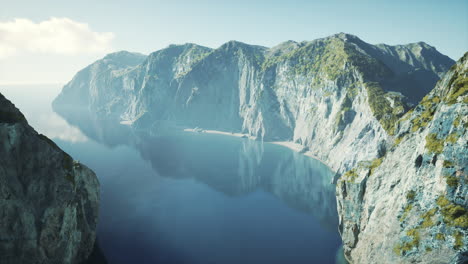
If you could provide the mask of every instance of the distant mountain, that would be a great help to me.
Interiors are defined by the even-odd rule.
[[[310,147],[318,157],[329,162],[331,167],[342,172],[354,166],[358,161],[371,159],[385,152],[387,137],[393,133],[395,123],[412,105],[417,103],[432,88],[442,72],[446,71],[454,62],[425,43],[419,43],[397,46],[371,45],[352,35],[342,33],[308,42],[287,41],[273,48],[269,48],[231,41],[214,50],[193,44],[173,45],[146,56],[124,52],[109,55],[79,72],[64,88],[53,104],[55,110],[70,120],[78,108],[82,114],[102,122],[108,122],[132,124],[134,128],[157,131],[163,127],[194,127],[247,133],[259,139],[270,140],[291,140]],[[356,149],[367,149],[365,153]]]

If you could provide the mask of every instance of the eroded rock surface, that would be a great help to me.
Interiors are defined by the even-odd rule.
[[[29,126],[25,118],[12,103],[0,94],[0,263],[4,264],[53,263],[51,264],[81,263],[88,257],[94,247],[98,214],[99,192],[99,183],[94,173],[84,165],[75,161],[52,141]]]
[[[468,138],[467,134],[468,120],[468,52],[444,76],[437,85],[415,108],[400,119],[397,125],[393,145],[386,155],[372,162],[363,162],[343,175],[337,184],[338,208],[340,219],[340,229],[344,243],[345,254],[354,263],[467,263],[468,237],[468,214],[467,203],[468,197],[467,178],[468,156],[467,150]]]

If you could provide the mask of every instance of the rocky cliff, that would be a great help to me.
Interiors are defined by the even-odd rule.
[[[449,70],[455,62],[441,54],[434,48],[422,42],[395,46],[369,44],[352,35],[341,33],[326,38],[300,43],[289,41],[272,48],[268,48],[231,41],[214,50],[192,44],[173,46],[151,54],[139,64],[93,73],[94,79],[84,78],[79,74],[66,86],[54,102],[54,109],[73,123],[75,114],[86,116],[93,122],[126,123],[137,129],[158,132],[164,127],[196,127],[246,133],[260,140],[285,140],[302,144],[339,174],[343,174],[337,185],[338,205],[341,232],[347,258],[354,263],[442,263],[462,261],[466,246],[466,144],[467,109],[466,104],[466,56]],[[77,101],[68,95],[82,93],[87,96]],[[104,63],[100,60],[83,71],[93,71],[93,65]],[[105,90],[112,90],[109,97]],[[81,111],[71,111],[72,107]]]
[[[414,109],[410,111],[397,122],[394,143],[386,155],[373,161],[363,162],[343,175],[337,184],[338,209],[340,217],[340,230],[344,243],[345,255],[354,263],[468,263],[468,219],[467,202],[468,198],[467,177],[468,157],[467,153],[468,101],[468,52],[444,76],[437,85]]]
[[[80,115],[89,115],[92,122],[109,122],[131,124],[134,128],[157,131],[164,127],[201,127],[207,129],[242,132],[262,140],[289,140],[308,146],[315,155],[329,164],[332,169],[343,172],[353,167],[360,161],[382,156],[386,151],[388,138],[392,133],[395,121],[432,89],[442,72],[447,70],[454,62],[425,43],[418,43],[397,46],[371,45],[352,35],[341,33],[326,38],[300,43],[288,41],[270,49],[231,41],[214,50],[193,44],[175,45],[153,53],[144,59],[141,55],[124,52],[110,55],[79,72],[54,101],[54,109],[69,120],[74,118],[72,109],[81,109]],[[125,60],[118,59],[125,54]]]
[[[94,245],[98,213],[99,191],[99,183],[94,173],[85,166],[75,161],[71,157],[45,136],[37,133],[33,128],[29,126],[25,118],[13,104],[0,94],[0,252],[0,262],[5,264],[52,263],[60,264],[67,263],[81,263],[89,257]]]

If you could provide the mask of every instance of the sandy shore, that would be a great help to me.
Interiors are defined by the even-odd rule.
[[[215,134],[219,134],[224,135],[237,137],[244,138],[254,139],[254,138],[246,134],[239,133],[227,132],[215,130],[208,130],[198,129],[194,128],[196,129],[184,129],[184,131],[189,132],[202,133]]]
[[[326,165],[326,163],[319,158],[314,155],[313,155],[311,151],[304,151],[304,146],[301,145],[290,141],[264,141],[265,143],[269,143],[283,146],[292,150],[299,153],[317,160]],[[199,133],[218,134],[237,137],[243,138],[256,139],[246,134],[239,133],[227,132],[215,130],[214,130],[192,129],[184,129],[184,131],[189,132]]]
[[[292,150],[302,154],[306,156],[308,156],[316,160],[317,160],[326,165],[326,163],[322,160],[316,156],[310,151],[304,151],[304,146],[290,141],[271,141],[273,142],[268,142],[266,143],[270,143],[283,146],[288,148]]]

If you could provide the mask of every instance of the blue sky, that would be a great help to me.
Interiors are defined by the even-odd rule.
[[[14,56],[0,59],[0,82],[21,82],[27,75],[27,82],[64,82],[70,79],[76,71],[110,51],[121,50],[139,51],[146,54],[165,47],[170,44],[191,42],[215,48],[230,40],[237,40],[252,44],[273,46],[286,40],[311,40],[341,32],[351,33],[370,43],[402,44],[423,41],[435,47],[441,52],[456,60],[468,50],[468,0],[458,0],[436,1],[430,0],[394,1],[318,1],[292,0],[288,1],[260,0],[214,1],[210,0],[192,1],[133,0],[65,1],[52,0],[48,1],[1,0],[0,22],[11,21],[16,18],[25,18],[37,23],[48,20],[52,17],[65,18],[81,23],[86,23],[92,32],[113,34],[111,38],[101,41],[106,46],[95,50],[78,50],[69,54],[56,54],[43,49],[31,49],[26,53],[16,52]],[[24,72],[17,74],[20,70],[28,70],[30,74]],[[29,62],[29,66],[24,69],[25,62]],[[90,38],[90,33],[83,38]]]

